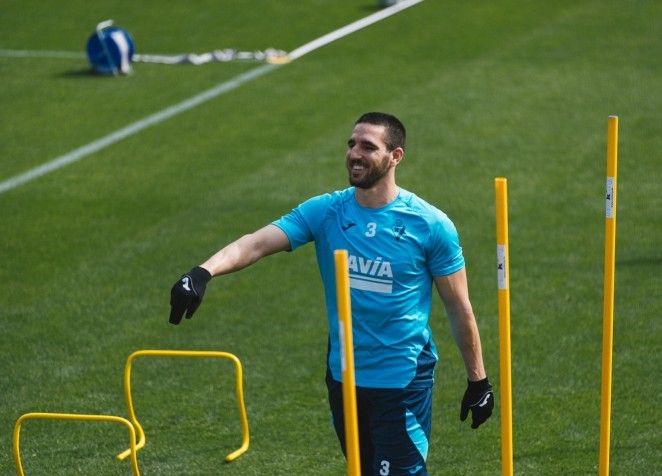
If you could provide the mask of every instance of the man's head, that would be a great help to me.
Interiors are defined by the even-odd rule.
[[[362,189],[370,189],[379,184],[395,185],[395,169],[404,155],[405,129],[401,122],[392,115],[374,112],[362,115],[356,122],[351,136],[348,142],[348,147],[346,155],[346,165],[349,172],[349,178],[350,184]]]
[[[394,116],[390,114],[379,112],[370,112],[362,115],[354,124],[364,123],[384,126],[386,129],[386,136],[385,141],[388,147],[389,151],[391,151],[400,146],[405,151],[406,135],[406,129],[400,120]]]

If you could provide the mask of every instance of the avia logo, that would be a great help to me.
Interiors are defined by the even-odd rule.
[[[341,225],[341,227],[343,231],[347,231],[350,228],[356,225],[355,223],[349,223]]]
[[[378,257],[374,260],[365,258],[360,256],[349,255],[348,259],[348,263],[350,283],[350,288],[383,293],[392,293],[393,279],[393,273],[390,261],[384,261],[382,257]]]
[[[417,465],[417,466],[409,470],[410,475],[411,474],[415,474],[419,472],[419,471],[424,468],[420,465]]]
[[[182,284],[183,288],[187,291],[191,291],[190,282],[190,277],[188,276],[184,276],[182,279]]]

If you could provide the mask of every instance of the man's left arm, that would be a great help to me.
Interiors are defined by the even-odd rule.
[[[492,388],[488,381],[483,362],[480,335],[469,297],[466,270],[463,268],[450,275],[434,277],[434,281],[438,292],[444,304],[454,338],[463,359],[467,374],[468,385],[462,400],[460,417],[463,422],[471,409],[472,415],[472,428],[476,428],[491,416],[494,403]]]

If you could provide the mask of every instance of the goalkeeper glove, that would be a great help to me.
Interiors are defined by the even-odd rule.
[[[465,421],[471,409],[472,414],[472,423],[471,428],[476,429],[491,416],[494,405],[494,398],[493,389],[487,378],[474,382],[468,380],[468,386],[464,394],[461,405],[460,420]]]
[[[207,283],[211,280],[212,276],[207,270],[201,267],[195,267],[190,271],[183,275],[174,285],[171,290],[171,301],[170,299],[171,310],[169,322],[176,325],[179,324],[185,312],[187,319],[191,318],[199,306],[203,298]]]

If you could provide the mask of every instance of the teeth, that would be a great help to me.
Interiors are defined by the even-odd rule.
[[[359,164],[355,164],[352,166],[352,170],[363,170],[363,165]]]

